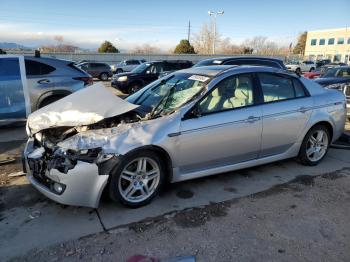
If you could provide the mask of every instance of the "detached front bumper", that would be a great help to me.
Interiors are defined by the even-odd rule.
[[[28,140],[24,153],[24,163],[27,174],[27,177],[31,184],[39,191],[47,197],[59,203],[67,205],[83,206],[97,208],[98,206],[101,195],[108,181],[109,175],[99,174],[98,166],[96,164],[78,161],[74,168],[70,170],[66,173],[62,173],[55,169],[47,170],[40,166],[41,160],[36,156],[30,155],[33,151],[33,140]],[[64,188],[63,192],[57,193],[53,186],[56,182]],[[33,161],[36,163],[35,168],[33,168]]]

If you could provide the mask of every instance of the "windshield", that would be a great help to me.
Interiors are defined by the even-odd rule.
[[[136,73],[141,73],[145,71],[151,64],[149,63],[143,63],[134,68],[131,72]]]
[[[176,73],[165,79],[164,78],[153,83],[147,86],[136,93],[130,96],[126,99],[127,101],[141,106],[146,109],[154,115],[162,113],[165,114],[173,111],[188,102],[199,93],[203,89],[210,79],[209,77],[200,75],[195,75],[187,73]]]

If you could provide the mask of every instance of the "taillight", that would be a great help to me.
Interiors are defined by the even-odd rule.
[[[84,82],[84,86],[90,85],[93,84],[93,78],[91,77],[74,77],[76,78],[72,78],[76,80],[82,81]]]

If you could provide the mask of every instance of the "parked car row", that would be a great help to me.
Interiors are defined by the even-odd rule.
[[[152,82],[165,75],[175,71],[188,68],[193,66],[192,62],[187,60],[165,60],[161,61],[155,61],[143,63],[138,66],[130,72],[118,74],[114,74],[111,84],[114,87],[125,93],[131,94],[137,91],[146,85]]]
[[[315,78],[315,82],[328,89],[335,89],[340,91],[343,92],[346,97],[347,103],[347,116],[350,121],[350,66],[339,66],[337,67],[332,67],[328,69],[327,70],[322,76],[316,79]]]

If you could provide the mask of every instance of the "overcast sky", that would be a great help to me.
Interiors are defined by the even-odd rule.
[[[129,49],[145,43],[157,46],[165,50],[173,47],[182,39],[187,38],[187,29],[188,21],[191,20],[191,32],[198,32],[204,23],[209,22],[208,10],[218,11],[223,9],[226,13],[217,19],[218,30],[223,37],[229,37],[236,43],[255,36],[265,36],[280,43],[280,45],[286,45],[295,40],[298,34],[305,30],[315,30],[350,26],[350,0],[334,0],[330,1],[312,0],[305,1],[301,0],[288,1],[280,0],[241,0],[237,1],[229,0],[115,0],[108,1],[70,0],[0,0],[0,42],[14,42],[28,46],[37,46],[54,43],[54,36],[59,35],[63,36],[66,42],[85,48],[97,48],[102,41],[107,40],[112,41],[119,49]]]

